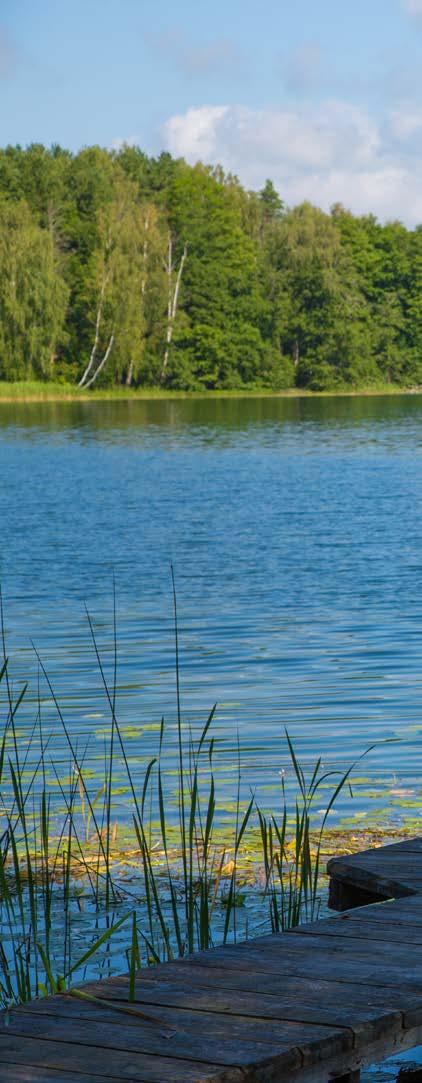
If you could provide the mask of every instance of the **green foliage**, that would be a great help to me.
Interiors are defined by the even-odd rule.
[[[158,727],[157,753],[146,766],[129,752],[127,730],[118,719],[116,626],[113,630],[112,681],[108,683],[108,661],[100,651],[92,618],[88,615],[94,655],[110,716],[101,733],[103,748],[98,771],[98,753],[78,746],[40,656],[36,696],[32,697],[26,685],[16,694],[9,672],[0,592],[0,705],[3,726],[0,744],[0,1006],[4,1008],[70,989],[75,995],[90,996],[71,986],[85,978],[87,965],[100,976],[121,971],[122,943],[116,957],[109,954],[123,926],[129,977],[129,1000],[135,1000],[136,971],[142,966],[245,938],[250,931],[248,908],[243,906],[246,890],[260,891],[259,926],[279,931],[318,914],[321,893],[320,872],[327,817],[352,772],[323,771],[320,759],[307,777],[287,734],[287,751],[293,783],[288,794],[282,779],[280,816],[264,814],[253,795],[243,793],[239,743],[233,769],[232,801],[219,788],[218,735],[212,732],[216,705],[199,731],[185,722],[180,694],[179,643],[176,596],[174,591],[176,662],[176,724],[168,739],[164,719]],[[124,773],[127,822],[133,821],[133,832],[120,847],[116,839],[121,814],[114,804]],[[45,690],[56,711],[54,733],[43,729]],[[323,786],[326,811],[322,819],[317,807]],[[220,824],[221,808],[231,813],[231,823]],[[177,790],[177,812],[173,811],[174,784]],[[28,710],[34,709],[34,722],[28,726]],[[80,908],[85,910],[81,943]],[[128,884],[124,874],[126,860],[131,872]],[[251,836],[255,838],[252,867]]]
[[[408,386],[422,381],[422,226],[411,232],[399,222],[380,223],[371,215],[356,217],[337,203],[328,215],[307,203],[288,210],[269,179],[258,193],[246,192],[235,177],[199,163],[193,167],[164,153],[154,160],[135,146],[112,152],[93,146],[73,155],[59,147],[32,146],[0,149],[0,378],[14,380],[35,378],[63,380],[88,387],[145,386],[184,390],[303,387],[318,390],[389,384]]]
[[[281,217],[283,210],[283,203],[271,180],[267,179],[263,188],[259,193],[259,197],[263,210],[263,218],[265,225]]]
[[[216,178],[209,169],[199,165],[192,168],[182,166],[173,180],[169,194],[170,228],[180,249],[186,244],[188,251],[181,287],[181,303],[184,315],[175,343],[169,375],[169,386],[194,388],[239,387],[260,379],[265,382],[265,344],[260,331],[260,314],[263,302],[259,287],[254,246],[243,228],[237,188],[222,177]],[[178,365],[180,357],[188,360],[188,377],[185,366]]]
[[[4,379],[31,377],[52,378],[59,342],[63,340],[63,328],[68,292],[66,285],[60,273],[51,231],[41,228],[33,218],[26,203],[20,201],[16,203],[1,198],[0,205],[0,376]]]

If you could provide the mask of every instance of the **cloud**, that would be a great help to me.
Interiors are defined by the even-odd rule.
[[[422,132],[422,108],[416,108],[412,107],[395,110],[391,113],[391,133],[399,143],[407,143],[411,141],[410,149],[416,149],[415,140]]]
[[[148,45],[159,55],[169,62],[183,74],[191,77],[220,74],[238,67],[242,64],[242,58],[237,51],[233,42],[224,36],[218,37],[206,42],[195,42],[177,28],[170,28],[165,31],[145,34],[145,39]]]
[[[413,17],[422,17],[422,0],[402,0],[403,7],[406,13]]]
[[[327,209],[335,202],[341,202],[358,213],[375,213],[381,218],[404,217],[410,224],[422,220],[422,158],[414,154],[414,138],[420,133],[422,146],[422,114],[405,108],[397,109],[381,123],[372,118],[366,110],[344,102],[330,101],[318,106],[256,110],[240,105],[206,105],[169,118],[164,127],[164,142],[167,149],[191,162],[199,160],[222,164],[225,169],[236,174],[250,188],[259,189],[270,175],[284,200],[291,205],[307,199]]]
[[[184,114],[174,116],[167,121],[164,128],[164,135],[166,146],[175,156],[182,156],[191,161],[202,160],[210,160],[215,156],[219,135],[224,135],[224,126],[230,111],[228,106],[204,106],[197,109],[190,109]]]

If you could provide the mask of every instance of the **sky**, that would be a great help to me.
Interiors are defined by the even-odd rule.
[[[192,162],[202,160],[233,171],[247,187],[259,189],[269,176],[289,206],[306,199],[326,209],[338,201],[357,213],[375,213],[381,220],[399,218],[411,226],[422,221],[422,0],[210,0],[154,0],[0,0],[0,144],[58,143],[75,151],[92,143],[117,148],[125,142],[137,144],[152,155],[167,150]]]

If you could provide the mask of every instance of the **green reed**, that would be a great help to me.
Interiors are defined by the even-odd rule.
[[[286,739],[296,791],[291,811],[284,778],[281,785],[281,813],[264,814],[253,794],[243,795],[239,741],[233,820],[222,845],[216,765],[215,705],[198,733],[184,723],[181,700],[177,603],[173,576],[175,656],[177,777],[169,776],[166,767],[168,727],[162,719],[157,752],[140,775],[132,766],[117,713],[117,656],[116,606],[114,601],[112,678],[110,683],[90,613],[86,616],[109,713],[102,779],[91,777],[88,745],[81,750],[70,729],[46,668],[38,653],[38,681],[34,721],[29,731],[19,725],[27,698],[27,685],[15,696],[9,673],[0,594],[1,637],[3,642],[3,661],[0,673],[5,715],[0,746],[0,917],[3,935],[0,944],[0,1003],[5,1006],[73,986],[95,962],[99,975],[115,966],[111,953],[126,921],[130,926],[126,954],[129,977],[129,999],[134,999],[136,973],[141,965],[155,963],[248,935],[247,919],[239,920],[239,881],[242,877],[242,853],[253,828],[260,839],[260,852],[255,855],[257,874],[263,867],[265,880],[260,924],[276,932],[318,915],[321,859],[327,817],[350,776],[352,768],[340,774],[324,770],[319,759],[307,778],[288,733]],[[129,793],[127,817],[132,819],[139,887],[126,888],[114,871],[116,859],[114,793],[116,772],[125,771]],[[68,755],[68,776],[61,777],[54,762],[54,733],[45,733],[40,685],[45,682]],[[90,908],[92,935],[86,950],[77,949],[81,886]],[[334,784],[320,827],[314,827],[315,798],[329,779]],[[176,815],[172,811],[174,782],[178,791]],[[59,924],[60,937],[53,935]]]
[[[342,790],[349,784],[351,795],[350,776],[361,757],[344,771],[325,770],[320,757],[307,776],[298,758],[291,738],[286,729],[286,738],[291,766],[293,770],[296,786],[292,824],[289,815],[289,803],[287,798],[284,773],[281,779],[281,809],[278,817],[273,813],[269,816],[257,809],[259,822],[266,882],[265,893],[269,906],[272,932],[276,933],[296,926],[302,922],[317,920],[321,902],[320,891],[321,863],[327,820]],[[319,828],[317,825],[322,813],[315,813],[315,803],[323,786],[325,790],[328,782],[332,786]],[[367,749],[363,755],[367,755],[371,749]]]

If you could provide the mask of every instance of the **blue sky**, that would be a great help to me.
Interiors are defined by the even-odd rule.
[[[259,187],[270,175],[288,204],[306,198],[327,208],[337,200],[357,211],[372,211],[382,218],[399,216],[409,222],[422,221],[422,0],[260,0],[214,0],[210,3],[127,0],[0,0],[0,143],[59,142],[74,150],[91,143],[117,147],[121,141],[136,142],[152,154],[166,148],[195,162],[198,158],[221,163],[238,174],[246,186]]]

